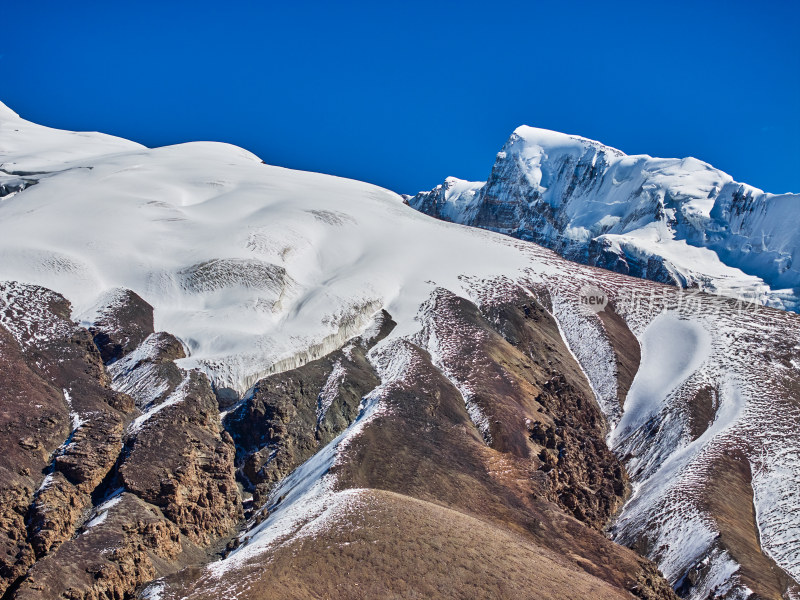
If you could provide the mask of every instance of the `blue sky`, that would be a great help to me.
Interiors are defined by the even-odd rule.
[[[362,179],[405,193],[431,188],[449,175],[478,180],[486,179],[497,151],[516,126],[526,124],[592,137],[627,152],[666,156],[697,156],[747,182],[774,193],[800,190],[800,2],[511,2],[202,2],[80,2],[4,2],[0,57],[0,99],[27,119],[55,127],[105,131],[153,146],[196,140],[224,140],[248,148],[269,163]]]

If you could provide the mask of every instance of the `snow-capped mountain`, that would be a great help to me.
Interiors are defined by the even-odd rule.
[[[27,122],[0,104],[0,283],[0,497],[0,592],[5,599],[134,597],[145,598],[487,597],[696,598],[800,598],[800,315],[576,264],[533,242],[430,218],[406,205],[401,196],[365,183],[268,166],[247,151],[226,144],[192,143],[153,149],[105,135],[57,131]],[[460,203],[438,203],[466,215],[482,186],[451,182]],[[672,187],[672,204],[702,223],[702,208]],[[608,181],[623,181],[623,158],[597,146],[597,164],[619,164]],[[719,262],[725,281],[749,285],[749,277]],[[589,142],[574,139],[562,153],[572,157]],[[791,255],[788,236],[779,250]]]
[[[663,159],[642,155],[630,156],[593,140],[530,127],[519,127],[500,150],[487,182],[468,182],[451,177],[430,192],[421,192],[408,201],[413,208],[445,220],[485,228],[544,245],[573,260],[656,281],[691,287],[797,311],[800,294],[800,230],[794,225],[800,217],[800,194],[770,194],[733,180],[730,176],[695,158]]]

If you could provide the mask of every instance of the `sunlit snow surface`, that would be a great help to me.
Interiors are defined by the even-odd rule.
[[[398,195],[365,183],[268,166],[243,149],[223,144],[195,143],[150,150],[100,134],[71,134],[36,126],[0,109],[0,182],[25,179],[27,186],[0,197],[0,279],[40,284],[63,294],[73,303],[73,316],[89,321],[97,306],[118,288],[131,288],[155,307],[156,328],[178,336],[191,353],[180,366],[201,368],[220,386],[244,394],[260,376],[296,367],[345,344],[348,339],[375,328],[375,315],[385,308],[399,325],[368,355],[386,387],[414,372],[408,342],[422,344],[445,372],[447,354],[431,321],[432,293],[440,288],[478,303],[528,290],[550,307],[613,427],[608,441],[620,456],[629,454],[634,493],[615,526],[614,537],[623,543],[648,530],[657,539],[652,556],[672,582],[702,559],[712,565],[707,585],[736,585],[736,563],[713,547],[716,530],[696,499],[703,491],[704,473],[715,457],[734,447],[745,453],[752,467],[756,512],[764,548],[795,577],[800,576],[800,407],[797,396],[800,347],[798,316],[770,309],[744,310],[718,297],[693,294],[568,262],[541,247],[492,233],[437,221],[406,207]],[[381,386],[364,398],[361,415],[354,425],[286,479],[274,493],[270,518],[242,533],[243,546],[224,561],[208,567],[212,575],[228,571],[300,532],[312,533],[345,506],[357,504],[359,491],[336,490],[329,468],[365,423],[385,409]],[[587,282],[606,290],[644,348],[643,367],[623,411],[616,403],[615,362],[598,317],[578,309],[579,288]],[[714,423],[696,441],[689,437],[684,404],[703,385],[720,391]],[[0,287],[0,322],[23,340],[33,319],[13,312],[14,296],[29,292],[12,284]],[[324,412],[331,389],[318,400]],[[480,411],[471,410],[472,419],[481,427]],[[470,409],[470,389],[460,389]],[[168,596],[159,582],[152,592]],[[180,394],[161,401],[180,401]],[[137,352],[147,354],[147,341]]]

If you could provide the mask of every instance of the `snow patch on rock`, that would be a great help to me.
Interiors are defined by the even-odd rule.
[[[336,362],[323,387],[318,396],[317,403],[317,425],[321,423],[331,405],[338,395],[339,388],[344,381],[347,371],[343,368],[341,359]]]

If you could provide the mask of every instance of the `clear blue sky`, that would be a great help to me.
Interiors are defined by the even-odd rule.
[[[250,149],[269,163],[363,179],[407,194],[432,187],[449,175],[478,180],[486,179],[497,151],[516,125],[527,124],[595,138],[628,152],[667,156],[697,156],[743,180],[771,192],[800,191],[800,1],[648,2],[357,2],[163,2],[31,2],[4,1],[0,45],[0,99],[27,119],[59,128],[101,130],[154,146],[193,140],[224,140]]]

